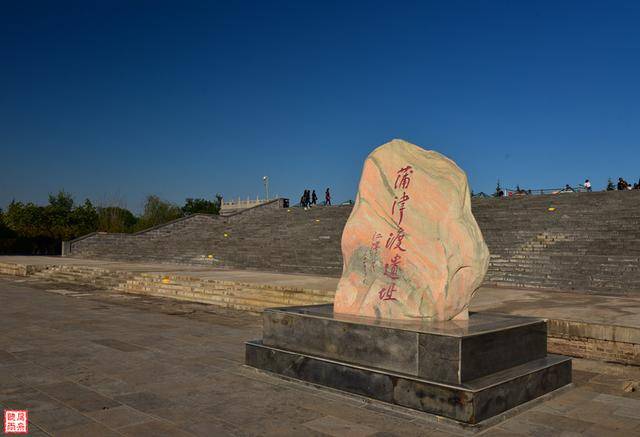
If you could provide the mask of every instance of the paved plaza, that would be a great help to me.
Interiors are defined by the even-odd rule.
[[[481,287],[471,301],[471,311],[492,311],[510,314],[611,325],[616,325],[619,331],[622,327],[640,331],[640,299],[633,297],[607,296],[577,292],[561,292],[516,288],[507,288]],[[261,284],[294,289],[299,288],[324,291],[335,291],[339,278],[313,275],[291,274],[250,270],[228,269],[214,269],[208,266],[200,267],[182,264],[122,262],[114,261],[41,256],[0,256],[0,263],[39,267],[52,265],[61,266],[75,266],[107,268],[116,271],[132,273],[161,273],[165,275],[181,275],[202,279]]]
[[[507,435],[562,435],[625,436],[640,435],[640,368],[576,359],[574,363],[574,386],[543,402],[538,402],[501,422],[475,432],[447,423],[439,423],[433,417],[387,406],[357,397],[281,380],[244,367],[244,341],[261,337],[261,318],[249,313],[220,309],[214,306],[98,290],[87,286],[51,283],[29,278],[7,277],[0,278],[0,315],[2,334],[0,342],[0,403],[4,408],[29,409],[31,435],[90,436],[126,436],[191,435],[212,436],[279,435],[330,436]]]

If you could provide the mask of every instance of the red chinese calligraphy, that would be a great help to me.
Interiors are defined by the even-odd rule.
[[[411,182],[411,176],[413,172],[412,166],[408,165],[399,169],[396,173],[396,180],[393,189],[398,190],[391,207],[391,214],[394,218],[398,212],[397,230],[390,233],[385,245],[386,249],[392,252],[392,258],[384,265],[384,275],[393,281],[387,286],[381,289],[378,293],[380,300],[386,301],[390,300],[397,301],[393,294],[399,291],[396,282],[400,277],[401,265],[402,257],[400,252],[404,252],[407,250],[402,246],[405,235],[404,230],[401,226],[404,216],[405,209],[410,197],[406,192]],[[400,196],[400,190],[403,190]]]
[[[398,291],[395,283],[396,282],[392,283],[388,286],[383,288],[378,292],[380,300],[384,300],[386,301],[391,300],[395,301],[397,300],[393,295],[394,292]]]
[[[388,249],[397,249],[404,252],[406,249],[402,247],[403,240],[405,237],[404,231],[402,228],[398,228],[398,230],[394,233],[390,233],[385,246]]]
[[[27,410],[4,410],[4,424],[3,429],[5,434],[28,434],[28,414]]]
[[[397,195],[393,198],[395,199],[392,206],[392,216],[395,215],[396,209],[396,205],[398,208],[399,216],[398,223],[399,226],[402,222],[404,215],[405,206],[406,202],[410,199],[406,192],[403,192],[401,197],[398,199]]]
[[[362,282],[366,284],[368,274],[368,270],[375,271],[375,260],[380,247],[380,241],[382,238],[382,233],[374,232],[371,242],[369,250],[365,252],[362,259],[363,265],[363,275]]]
[[[375,251],[377,251],[379,248],[380,244],[379,240],[382,238],[382,234],[375,232],[372,238],[371,249]]]
[[[408,165],[408,166],[404,167],[397,171],[397,175],[396,180],[394,186],[395,189],[401,188],[406,190],[408,188],[411,181],[410,175],[413,173],[412,167]]]
[[[395,254],[393,258],[390,261],[390,263],[386,263],[384,269],[384,275],[394,280],[399,279],[399,268],[400,262],[402,258],[401,258],[400,254]]]

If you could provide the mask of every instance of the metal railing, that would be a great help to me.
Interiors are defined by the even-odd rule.
[[[267,198],[261,199],[258,195],[255,200],[248,197],[247,196],[246,200],[240,198],[229,200],[222,199],[221,206],[221,210],[236,209],[244,209],[249,208],[260,205],[279,198],[276,194],[276,197],[272,198]]]
[[[535,195],[542,195],[557,194],[572,193],[587,192],[588,190],[582,185],[575,186],[566,186],[562,188],[527,189],[518,188],[510,188],[506,187],[500,188],[503,193],[502,197],[507,197]],[[472,197],[500,197],[494,192],[490,194],[483,192],[474,193]]]
[[[540,195],[555,194],[566,193],[587,192],[587,189],[581,185],[575,186],[567,186],[560,188],[531,189],[503,188],[505,196],[522,195]]]

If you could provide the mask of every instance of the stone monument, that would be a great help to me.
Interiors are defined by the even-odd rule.
[[[263,339],[246,343],[246,364],[261,370],[445,417],[473,425],[569,384],[571,380],[571,359],[547,353],[547,327],[544,319],[485,313],[469,313],[467,306],[487,271],[489,253],[470,209],[470,195],[465,174],[454,162],[439,154],[400,140],[394,140],[373,151],[365,161],[355,206],[343,232],[342,243],[344,265],[334,304],[268,309],[263,313]]]
[[[434,151],[427,151],[402,140],[394,140],[375,149],[366,159],[354,208],[343,231],[342,244],[344,267],[335,298],[334,311],[338,313],[397,320],[429,319],[434,320],[468,319],[468,306],[473,294],[480,285],[488,268],[489,252],[471,210],[469,189],[466,175],[454,162]]]

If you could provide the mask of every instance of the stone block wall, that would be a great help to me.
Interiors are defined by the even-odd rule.
[[[640,294],[640,191],[624,192],[581,193],[511,198],[472,199],[472,207],[491,253],[491,263],[486,279],[486,285],[558,290],[568,290],[615,295]],[[340,276],[342,269],[340,242],[342,229],[351,211],[352,206],[318,207],[306,211],[300,208],[282,208],[282,203],[274,202],[229,216],[196,215],[135,234],[92,234],[70,243],[69,255],[73,257],[131,261],[181,263],[332,276]]]

